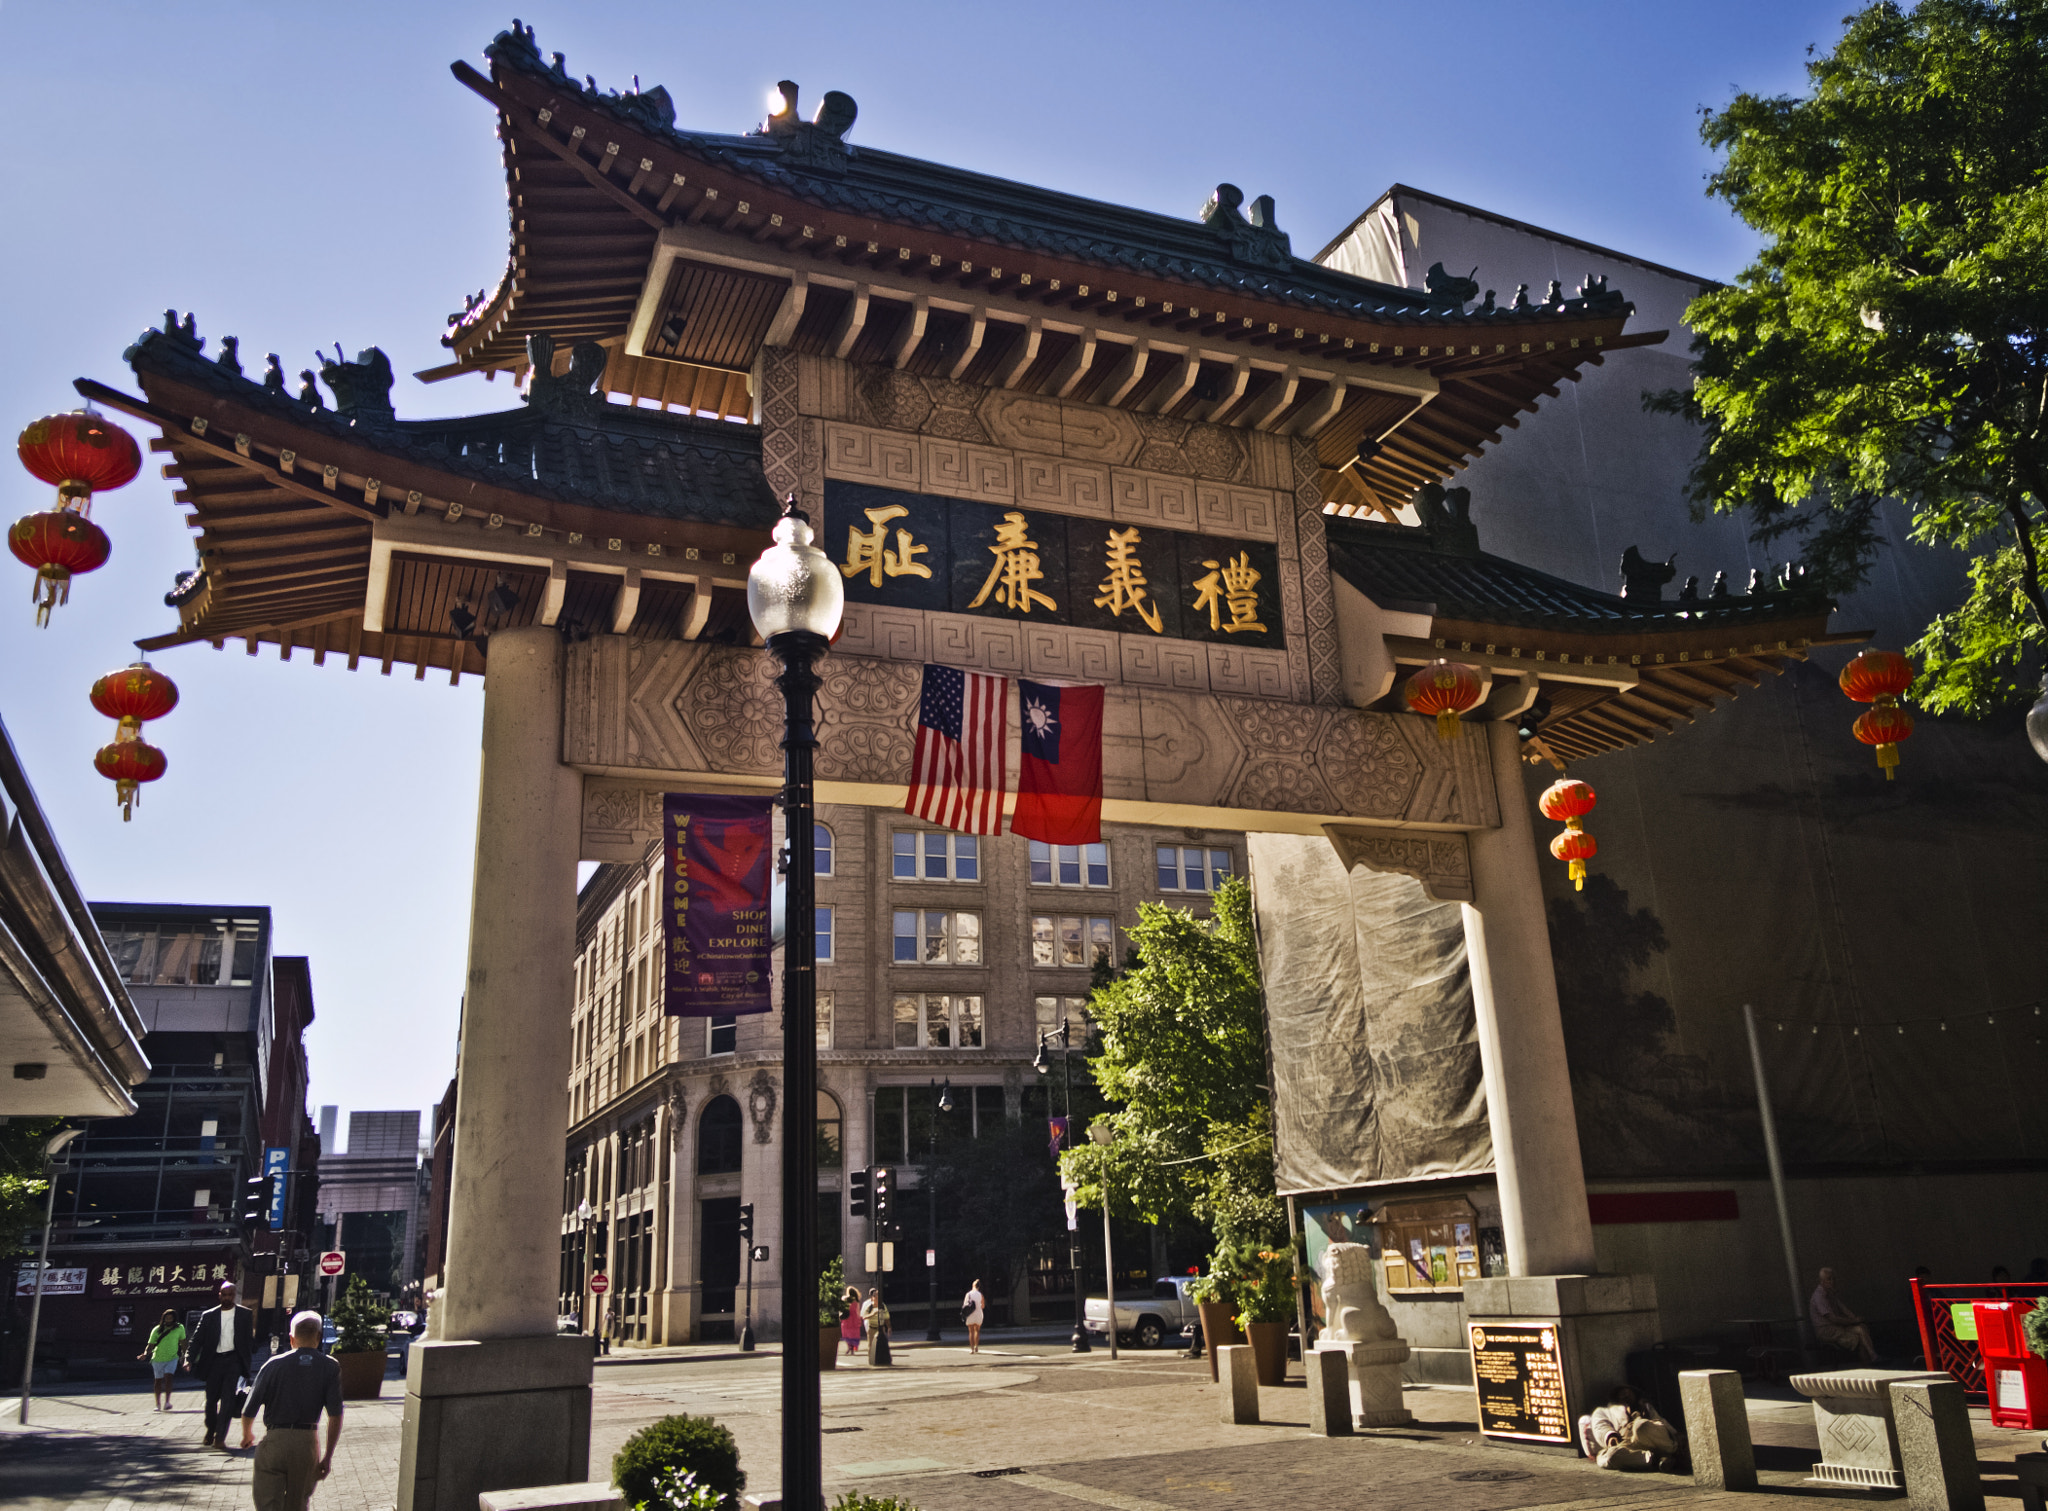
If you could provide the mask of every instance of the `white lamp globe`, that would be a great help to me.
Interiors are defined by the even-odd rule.
[[[845,604],[843,576],[823,551],[814,546],[812,528],[791,494],[773,529],[773,543],[750,568],[747,592],[749,615],[757,631],[768,641],[790,632],[809,632],[829,641],[839,631]]]

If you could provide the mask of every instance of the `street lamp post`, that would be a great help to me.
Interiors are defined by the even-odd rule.
[[[937,1093],[934,1113],[929,1124],[928,1157],[923,1177],[928,1195],[927,1241],[931,1252],[928,1267],[928,1320],[927,1341],[938,1342],[942,1338],[937,1308],[936,1219],[934,1170],[936,1158],[936,1133],[939,1113],[950,1113],[953,1107],[949,1076],[942,1087],[936,1082],[929,1083]]]
[[[18,1420],[25,1426],[28,1422],[41,1300],[48,1267],[47,1260],[54,1210],[57,1182],[55,1159],[84,1129],[71,1129],[58,1132],[46,1143],[42,1152],[48,1175],[45,1222],[42,1231],[27,1340]]]
[[[1063,1109],[1067,1124],[1067,1136],[1071,1137],[1071,1089],[1069,1063],[1071,1055],[1070,1023],[1063,1018],[1059,1029],[1041,1032],[1039,1050],[1034,1062],[1034,1070],[1041,1075],[1049,1074],[1048,1043],[1057,1039],[1061,1049]],[[1080,1246],[1077,1223],[1069,1222],[1070,1265],[1075,1291],[1075,1319],[1071,1342],[1071,1352],[1088,1353],[1092,1351],[1085,1328],[1085,1287],[1082,1281]],[[1110,1324],[1113,1328],[1113,1297]]]
[[[1089,1139],[1106,1150],[1102,1171],[1103,1193],[1103,1235],[1105,1259],[1107,1320],[1106,1334],[1111,1360],[1118,1359],[1118,1349],[1114,1292],[1114,1266],[1109,1191],[1109,1147],[1113,1141],[1113,1131],[1107,1123],[1099,1121],[1092,1124],[1088,1132]]]
[[[773,543],[750,568],[747,593],[750,619],[783,669],[777,680],[785,699],[785,780],[782,798],[788,859],[783,1005],[784,1053],[782,1240],[782,1505],[790,1511],[812,1511],[823,1504],[817,1289],[819,1257],[816,1191],[816,1109],[817,1105],[815,935],[814,697],[821,682],[814,667],[839,629],[844,607],[844,580],[824,552],[814,547],[811,525],[791,493],[773,529]]]

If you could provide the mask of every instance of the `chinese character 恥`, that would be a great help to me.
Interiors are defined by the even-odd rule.
[[[846,560],[839,568],[848,579],[867,573],[872,586],[880,588],[884,576],[916,575],[928,579],[932,576],[930,567],[914,559],[927,553],[927,547],[913,543],[910,531],[900,527],[895,531],[896,546],[892,549],[885,546],[888,522],[908,515],[909,510],[901,504],[863,510],[874,529],[867,533],[850,527]]]

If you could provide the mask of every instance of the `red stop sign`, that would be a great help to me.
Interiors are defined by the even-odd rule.
[[[345,1254],[340,1251],[328,1251],[321,1254],[318,1262],[320,1275],[327,1277],[336,1277],[342,1274],[345,1268]]]
[[[592,1276],[590,1282],[590,1289],[594,1294],[603,1295],[609,1290],[609,1277],[601,1272]]]

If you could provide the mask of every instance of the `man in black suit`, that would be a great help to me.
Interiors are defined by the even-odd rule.
[[[236,1288],[231,1282],[220,1285],[220,1305],[201,1314],[188,1347],[187,1368],[203,1382],[205,1393],[205,1444],[232,1453],[226,1434],[235,1412],[234,1396],[237,1379],[251,1377],[255,1337],[255,1315],[249,1308],[236,1305]]]

